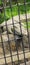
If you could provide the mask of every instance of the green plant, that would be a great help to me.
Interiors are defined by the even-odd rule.
[[[4,10],[1,14],[0,12],[0,25],[5,19],[6,21],[12,17],[13,14],[13,16],[19,15],[18,14],[18,7],[17,6],[13,6],[12,9],[12,16],[11,13],[11,11],[10,7],[6,8],[5,11],[5,17],[4,14]],[[25,13],[25,6],[24,5],[20,5],[22,6],[19,6],[20,13],[23,14]],[[28,5],[26,5],[26,9],[26,10],[28,14],[30,11],[30,4]]]

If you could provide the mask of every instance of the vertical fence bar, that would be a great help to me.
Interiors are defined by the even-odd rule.
[[[12,3],[11,5],[12,1],[10,0],[10,4],[11,10],[12,22],[13,27],[14,31],[13,33],[14,37],[14,40],[16,43],[15,42],[15,46],[17,42],[16,42],[16,41],[15,34],[15,29],[13,17],[12,10]],[[17,53],[18,61],[18,65],[19,65],[19,58],[18,54],[17,45],[16,47]]]
[[[25,13],[26,20],[27,32],[28,40],[29,46],[29,50],[30,52],[30,47],[29,36],[28,25],[27,13],[26,6],[26,0],[24,0],[24,1]]]
[[[22,36],[22,31],[21,24],[20,15],[21,17],[20,12],[20,8],[19,10],[20,6],[18,5],[18,1],[17,3],[18,9],[19,21],[20,28],[21,34]],[[25,65],[26,65],[25,54],[24,50],[24,46],[23,37],[22,38],[22,46],[23,50],[24,58]]]

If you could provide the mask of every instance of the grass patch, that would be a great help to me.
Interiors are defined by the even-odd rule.
[[[9,7],[5,9],[5,16],[4,14],[4,10],[1,14],[0,12],[0,25],[5,19],[6,21],[12,17],[13,14],[13,16],[19,15],[18,14],[18,7],[17,6],[13,6],[15,7],[12,7],[12,15],[11,14],[11,9]],[[25,13],[25,7],[24,5],[20,5],[22,6],[19,6],[20,13],[23,14]],[[27,13],[30,13],[30,4],[28,5],[26,5],[26,8]]]

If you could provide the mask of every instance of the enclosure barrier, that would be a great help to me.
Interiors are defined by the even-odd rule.
[[[16,2],[15,5],[12,4],[12,0],[9,0],[9,5],[7,7],[6,4],[4,4],[4,0],[2,1],[3,2],[3,7],[2,8],[0,8],[2,10],[2,8],[3,8],[3,12],[4,12],[4,21],[5,21],[5,23],[4,22],[2,24],[0,24],[0,65],[30,65],[30,28],[29,28],[30,26],[29,25],[30,23],[29,22],[30,22],[30,13],[27,13],[27,9],[26,9],[26,6],[27,4],[30,5],[30,2],[27,3],[26,0],[24,0],[24,2],[23,3],[18,3],[18,0],[15,0]],[[6,21],[6,13],[5,13],[5,9],[9,7],[11,11],[11,14],[10,14],[12,18]],[[15,16],[13,16],[13,12],[12,12],[14,10],[12,9],[15,6],[19,9],[17,9],[17,13],[19,14]],[[19,13],[22,11],[20,10],[21,5],[24,6],[24,14]],[[18,28],[18,30],[15,29]],[[25,32],[24,32],[24,29],[25,29]],[[18,26],[20,27],[18,28]],[[11,30],[10,29],[11,28]],[[25,28],[23,29],[23,28]],[[2,13],[2,12],[1,12]],[[15,13],[14,13],[15,14]],[[17,26],[17,27],[16,27]],[[24,27],[23,26],[24,26]],[[23,28],[22,28],[23,27]],[[19,31],[20,30],[20,31]],[[11,31],[11,32],[10,32]]]

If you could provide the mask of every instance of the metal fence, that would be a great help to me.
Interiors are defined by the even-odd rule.
[[[4,21],[5,21],[5,24],[2,23],[2,25],[0,25],[0,65],[30,65],[30,30],[28,26],[28,20],[30,22],[30,16],[29,15],[30,15],[30,13],[28,14],[26,9],[26,4],[30,4],[30,2],[26,3],[26,0],[24,0],[24,2],[22,4],[18,3],[18,1],[16,0],[16,4],[15,5],[12,5],[12,1],[11,0],[9,0],[9,6],[5,6],[4,1],[3,1],[3,10],[4,10]],[[8,24],[7,21],[5,19],[6,14],[5,14],[5,9],[6,9],[6,7],[10,7],[11,10],[11,16],[13,17],[9,20]],[[17,10],[18,14],[17,17],[15,16],[15,19],[12,12],[12,7],[17,6],[18,7],[18,10]],[[21,5],[24,5],[24,8],[25,8],[25,13],[24,14],[20,14],[20,7]],[[23,33],[22,33],[22,23],[26,23],[26,29],[25,32],[23,31]],[[10,27],[12,31],[12,33],[7,30],[10,30]],[[18,32],[16,29],[19,26]],[[14,26],[17,25],[17,27]],[[11,24],[10,22],[12,22]],[[23,16],[25,16],[23,17]],[[24,17],[26,17],[24,18]],[[14,22],[15,21],[15,23]],[[8,28],[9,27],[9,29]],[[3,29],[3,28],[5,28]],[[19,30],[21,30],[19,31]],[[28,15],[28,16],[27,16]],[[25,24],[24,25],[25,25]],[[11,27],[12,27],[12,28]],[[25,28],[24,28],[25,29]],[[5,29],[6,29],[6,30]],[[5,31],[4,30],[5,30]],[[27,33],[26,33],[27,32]]]

